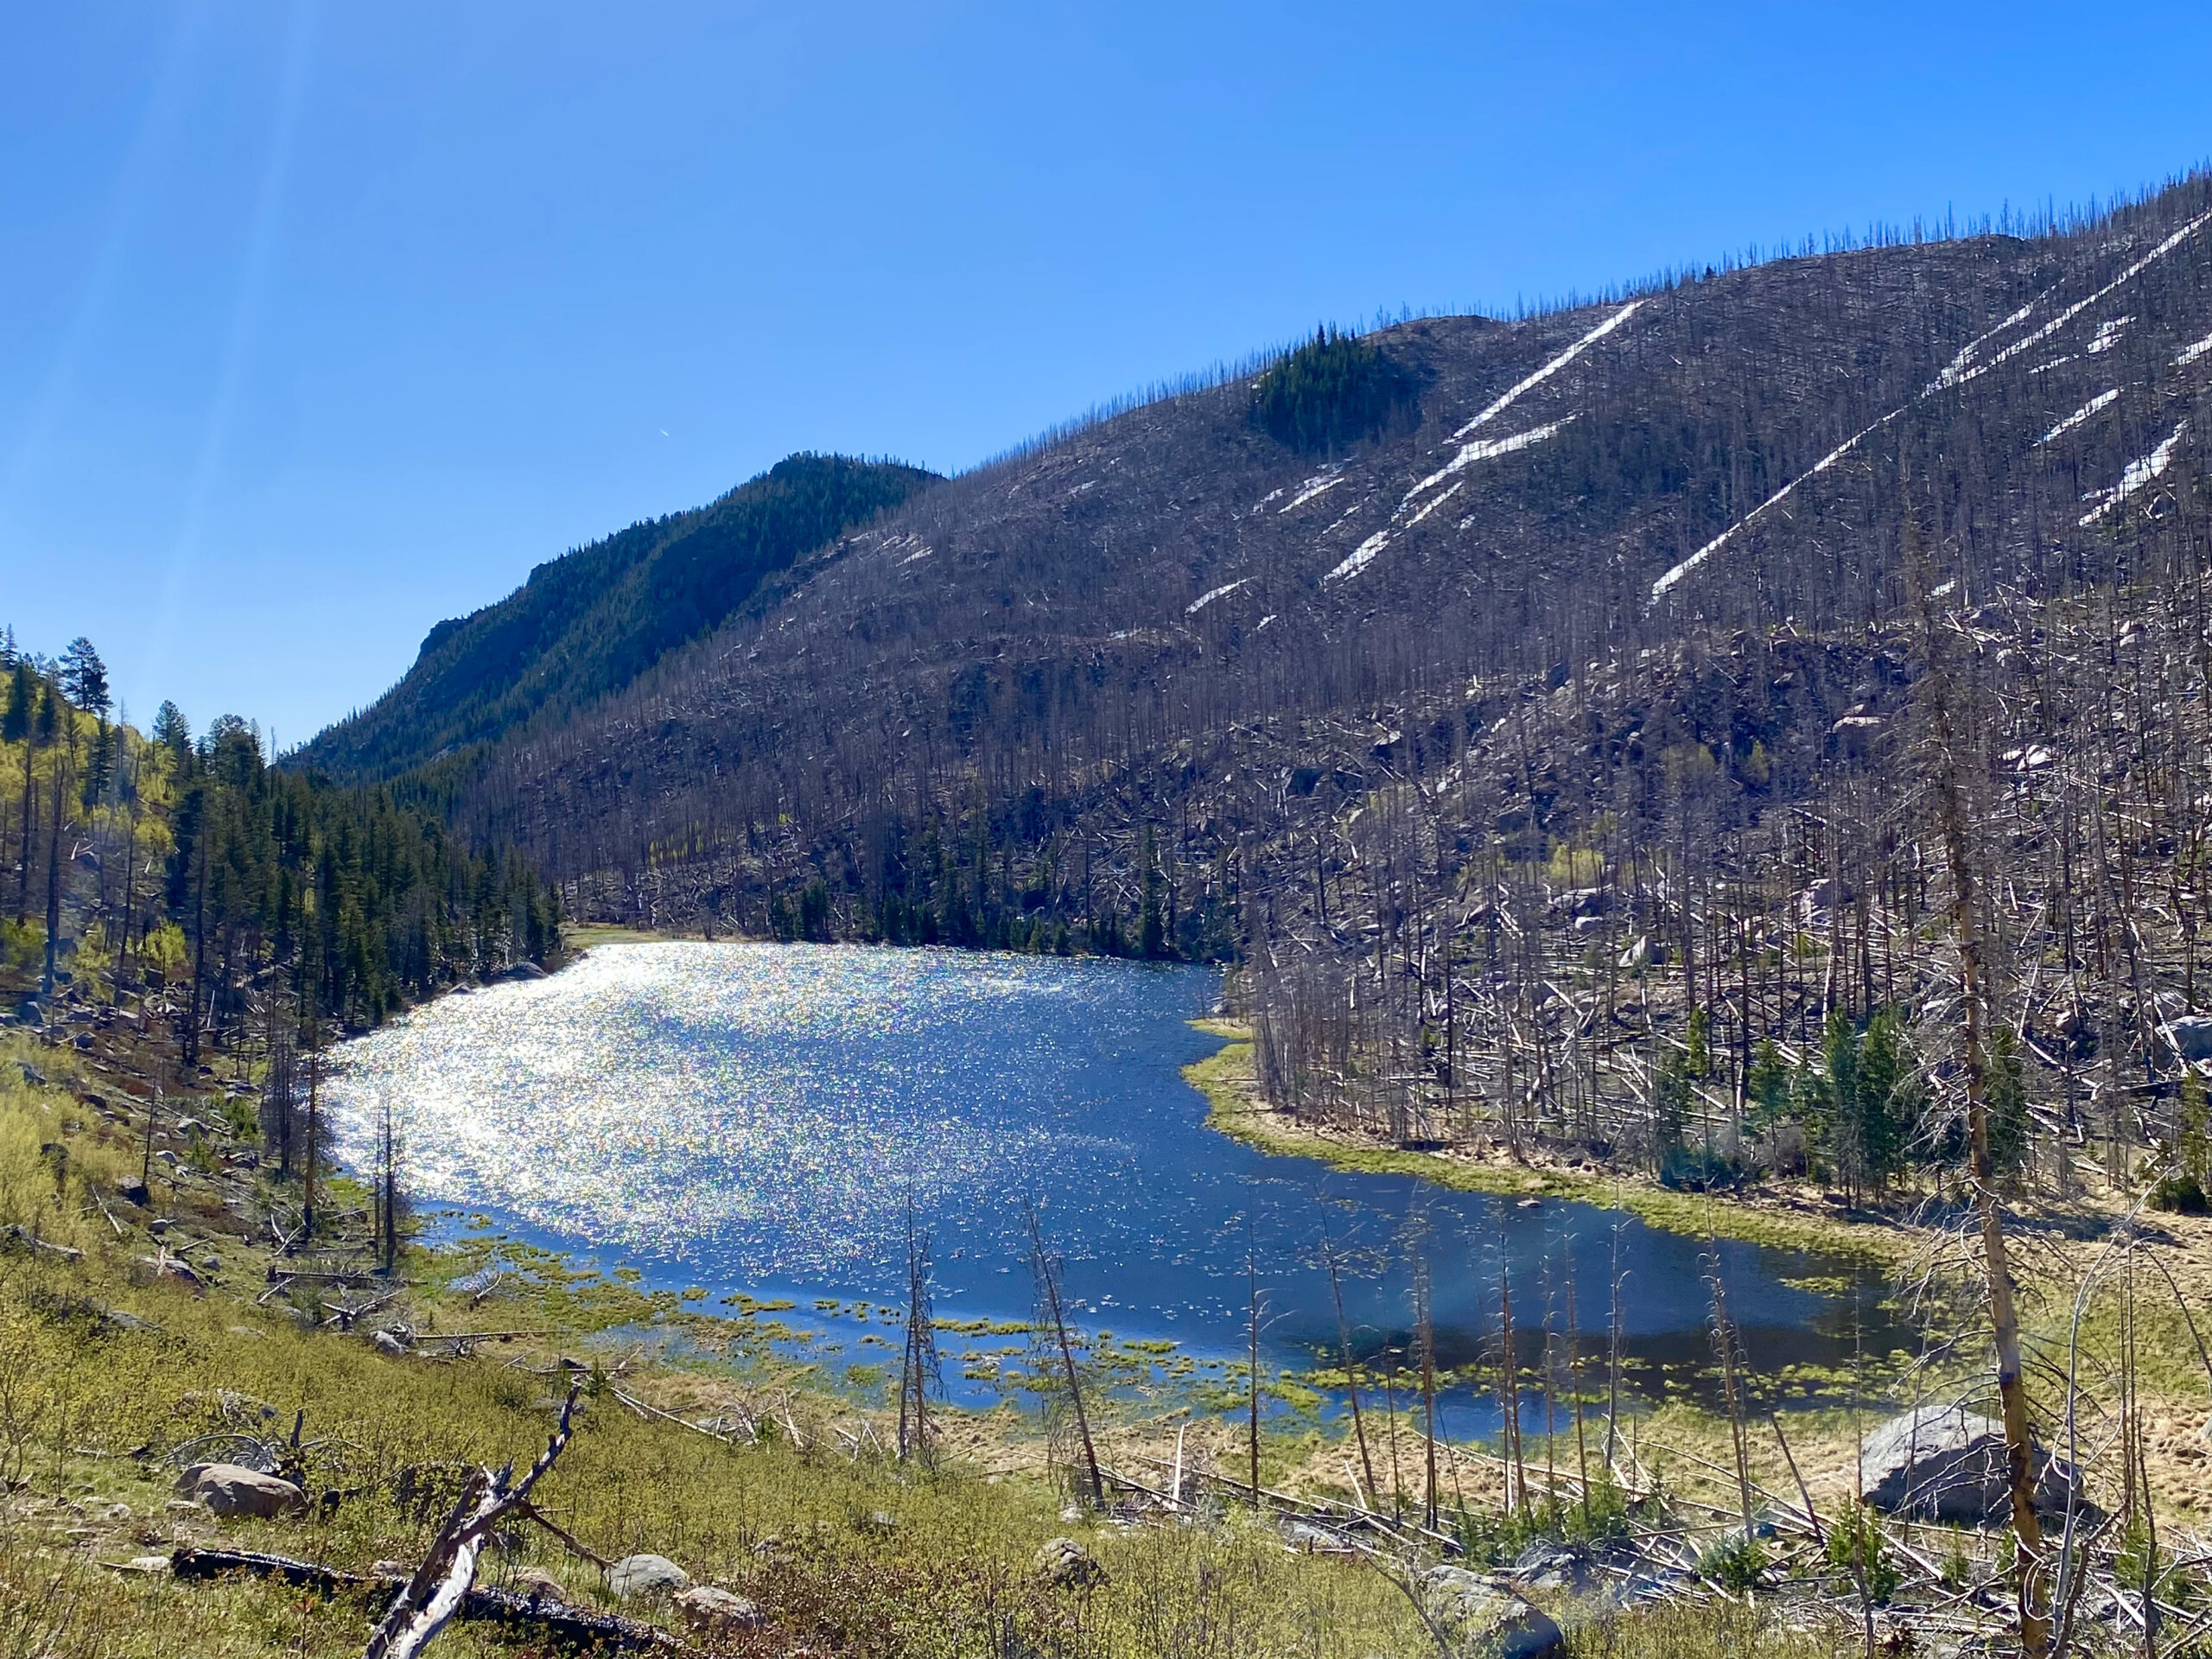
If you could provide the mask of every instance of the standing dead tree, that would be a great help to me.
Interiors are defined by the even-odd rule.
[[[1941,613],[1916,515],[1909,502],[1904,518],[1907,574],[1919,611],[1925,671],[1921,688],[1925,750],[1951,888],[1950,917],[1957,954],[1973,1203],[1979,1224],[2007,1456],[2007,1471],[2015,1538],[2017,1617],[2024,1659],[2042,1659],[2049,1649],[2050,1624],[2042,1599],[2042,1542],[2035,1504],[2034,1455],[2012,1281],[1992,1147],[1987,1064],[1982,1032],[1984,993],[1975,877],[1964,760],[1966,709],[1949,647],[1949,622]]]
[[[918,1227],[911,1194],[906,1204],[907,1309],[899,1395],[898,1456],[901,1461],[913,1460],[929,1467],[934,1461],[934,1446],[928,1405],[929,1393],[943,1388],[941,1363],[934,1336],[933,1306],[930,1287],[929,1236]]]
[[[1027,1222],[1032,1247],[1031,1263],[1035,1285],[1040,1332],[1047,1327],[1052,1333],[1066,1394],[1068,1409],[1079,1443],[1087,1497],[1094,1506],[1103,1506],[1103,1484],[1082,1394],[1079,1371],[1073,1355],[1057,1264],[1046,1248],[1034,1205],[1027,1207]]]

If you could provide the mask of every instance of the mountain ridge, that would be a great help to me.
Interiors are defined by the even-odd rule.
[[[356,781],[385,779],[466,746],[495,741],[549,707],[560,718],[628,683],[669,652],[718,626],[802,554],[937,481],[937,475],[898,463],[798,453],[703,506],[648,519],[537,566],[514,593],[464,618],[443,620],[429,631],[408,673],[373,704],[318,734],[292,761]]]

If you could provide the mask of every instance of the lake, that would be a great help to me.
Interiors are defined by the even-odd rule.
[[[1431,1262],[1440,1363],[1454,1365],[1496,1351],[1501,1263],[1510,1274],[1524,1353],[1534,1358],[1547,1308],[1564,1339],[1571,1289],[1586,1352],[1602,1352],[1618,1263],[1623,1339],[1642,1390],[1703,1389],[1712,1363],[1705,1244],[1583,1203],[1513,1201],[1262,1154],[1207,1128],[1205,1103],[1179,1071],[1220,1046],[1187,1023],[1213,1007],[1220,979],[1205,969],[918,950],[657,942],[601,946],[556,976],[445,998],[346,1046],[330,1086],[342,1154],[366,1167],[372,1125],[388,1099],[401,1128],[404,1179],[417,1205],[486,1212],[513,1236],[639,1270],[647,1286],[776,1299],[901,1305],[906,1206],[930,1236],[939,1319],[1022,1320],[1033,1311],[1024,1206],[1034,1204],[1080,1320],[1121,1340],[1171,1341],[1197,1358],[1232,1358],[1244,1351],[1251,1262],[1268,1311],[1262,1351],[1274,1364],[1305,1368],[1335,1355],[1338,1326],[1321,1259],[1325,1239],[1355,1260],[1343,1289],[1356,1349],[1383,1356],[1408,1345],[1412,1240]],[[1897,1334],[1878,1277],[1832,1261],[1723,1240],[1713,1254],[1755,1369],[1848,1366],[1860,1317],[1870,1357]],[[978,1398],[948,1363],[957,1397]]]

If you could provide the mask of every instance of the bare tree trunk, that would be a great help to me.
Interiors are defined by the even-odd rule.
[[[1959,957],[1973,1197],[1980,1224],[2005,1442],[2015,1540],[2017,1613],[2024,1659],[2042,1659],[2050,1646],[2048,1611],[2037,1604],[2042,1575],[2042,1542],[2036,1510],[2032,1440],[2007,1248],[1991,1152],[1981,1003],[1980,946],[1976,914],[1977,893],[1960,746],[1958,695],[1914,512],[1908,505],[1905,518],[1907,570],[1921,608],[1927,671],[1924,689],[1938,816],[1952,887],[1950,912]]]

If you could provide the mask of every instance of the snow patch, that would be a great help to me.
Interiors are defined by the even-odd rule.
[[[1278,511],[1279,515],[1289,512],[1337,486],[1344,480],[1340,470],[1332,469],[1306,480],[1289,502]]]
[[[1211,603],[1233,593],[1254,579],[1247,577],[1223,585],[1209,590],[1186,607],[1185,615],[1194,614]]]
[[[2117,345],[2120,334],[2126,326],[2135,320],[2132,315],[2107,320],[2101,323],[2094,335],[2085,348],[2089,354],[2099,354],[2108,351]]]
[[[1507,391],[1454,432],[1453,437],[1459,440],[1503,411],[1528,391],[1541,384],[1627,321],[1644,303],[1641,299],[1631,301],[1546,364]]]
[[[1980,346],[2024,318],[2020,311],[1968,344],[1951,367],[1923,390],[1922,396],[1970,381],[2033,348],[2190,239],[2212,219],[2212,211],[2189,220],[2091,296],[2064,308],[2046,323],[2010,344],[1984,363],[1975,365],[1973,360]],[[1866,436],[1903,415],[1910,404],[1896,409],[1847,439],[1807,474],[1789,481],[1700,549],[1662,575],[1653,585],[1649,602],[1654,605],[1737,534],[1795,490],[1801,483],[1833,466]],[[2082,521],[2086,524],[2131,492],[2125,477],[2120,491]],[[2136,467],[2156,461],[2160,471],[2165,463],[2155,454]],[[2179,432],[2159,451],[2171,457],[2171,446],[2181,436]],[[2142,482],[2158,475],[2151,471]]]
[[[2169,438],[2158,445],[2148,456],[2127,463],[2120,483],[2112,489],[2091,493],[2082,499],[2098,503],[2077,521],[2083,528],[2095,523],[2120,504],[2159,477],[2167,468],[2190,424],[2184,418]]]
[[[2174,366],[2187,366],[2212,351],[2212,335],[2209,335],[2185,348],[2174,359]]]
[[[2074,354],[2067,354],[2032,367],[2029,372],[2031,377],[2040,375],[2080,359]]]
[[[1408,493],[1400,510],[1415,496],[1478,461],[1522,449],[1551,437],[1578,416],[1571,414],[1563,419],[1500,439],[1478,441],[1464,445],[1446,465],[1414,485]]]
[[[1464,486],[1465,480],[1462,480],[1455,483],[1426,504],[1406,522],[1405,528],[1408,530],[1421,522]]]
[[[2024,321],[2031,315],[2037,301],[2031,301],[1993,327],[1963,346],[1930,386],[1930,391],[1957,384],[1963,378],[1976,353],[1988,340]]]
[[[1389,541],[1389,532],[1386,530],[1375,532],[1360,543],[1355,550],[1323,577],[1324,583],[1349,578],[1365,568]]]
[[[2082,313],[2102,301],[2185,242],[2212,219],[2211,211],[2193,219],[2164,239],[2149,252],[2123,270],[2117,277],[2086,298],[2062,310],[2048,322],[1999,353],[1986,364],[1963,372],[1951,384],[1962,384],[1995,368],[2050,337]]]
[[[1789,495],[1801,485],[1833,467],[1869,435],[1892,422],[1905,411],[1901,408],[1887,414],[1851,436],[1816,463],[1809,471],[1790,480],[1695,552],[1662,575],[1652,584],[1651,601],[1654,604],[1733,537]]]
[[[2037,445],[2047,444],[2081,424],[2116,400],[2120,394],[2116,388],[2099,394],[2084,405],[2058,423],[2037,441]]]

